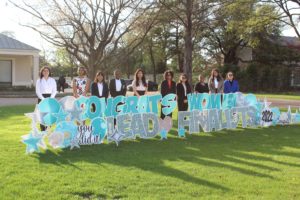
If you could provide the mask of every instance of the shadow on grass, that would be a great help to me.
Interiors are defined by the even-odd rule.
[[[44,153],[34,155],[43,163],[49,163],[57,165],[70,165],[76,167],[75,162],[85,162],[97,164],[112,164],[117,166],[130,167],[135,167],[147,171],[183,180],[183,181],[205,186],[215,189],[228,191],[228,188],[214,182],[196,177],[188,173],[165,165],[164,161],[180,161],[193,163],[200,166],[208,166],[216,168],[224,168],[244,175],[273,180],[277,178],[270,175],[272,171],[280,171],[280,168],[273,167],[260,163],[265,161],[295,167],[300,167],[298,164],[275,160],[271,157],[278,155],[299,158],[300,154],[282,151],[282,147],[300,148],[300,142],[299,144],[300,135],[296,134],[300,126],[290,126],[288,127],[274,127],[258,129],[242,129],[221,131],[208,134],[203,134],[188,135],[187,138],[169,137],[168,140],[162,141],[157,138],[148,140],[142,139],[138,139],[135,141],[123,141],[118,147],[114,144],[107,144],[88,146],[81,146],[81,149],[71,151],[68,149],[54,153],[49,150]],[[247,152],[253,152],[264,155],[254,155]],[[171,131],[171,135],[175,135],[175,131]]]
[[[296,158],[300,157],[299,153],[283,151],[283,147],[300,148],[300,142],[299,126],[274,127],[255,129],[246,129],[226,130],[205,134],[203,133],[199,134],[187,135],[187,138],[178,138],[175,129],[170,132],[168,140],[162,141],[157,138],[147,140],[138,138],[134,141],[122,141],[118,147],[114,144],[105,144],[89,146],[81,146],[81,148],[72,151],[68,149],[57,151],[48,150],[43,153],[31,155],[38,159],[42,163],[52,164],[62,166],[68,165],[78,170],[83,170],[75,164],[78,162],[86,162],[104,166],[108,164],[125,167],[132,167],[170,177],[176,178],[183,181],[205,186],[215,189],[227,191],[230,189],[220,184],[193,176],[192,172],[185,172],[166,165],[165,161],[177,161],[191,163],[201,166],[208,166],[213,168],[228,169],[242,175],[273,180],[277,179],[271,175],[273,171],[280,171],[280,167],[273,167],[271,163],[300,168],[300,164],[292,163],[275,159],[274,156],[282,156]],[[18,113],[24,113],[34,109],[33,105],[24,107],[18,107],[0,110],[0,119],[9,117],[13,117]],[[176,128],[176,120],[173,127]],[[85,194],[78,194],[80,196],[84,196]],[[261,162],[268,162],[269,164]],[[92,194],[85,195],[91,196]]]

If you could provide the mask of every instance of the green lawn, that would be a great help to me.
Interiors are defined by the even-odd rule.
[[[154,139],[121,142],[118,148],[114,143],[90,146],[83,146],[79,149],[73,150],[55,150],[51,149],[39,154],[25,155],[25,145],[20,142],[20,136],[28,133],[30,129],[30,121],[22,113],[34,111],[34,106],[17,106],[13,107],[0,107],[0,199],[156,199],[296,199],[300,199],[300,125],[252,129],[241,129],[226,131],[188,135],[186,139],[176,137],[174,128],[167,141],[161,141],[158,137]]]

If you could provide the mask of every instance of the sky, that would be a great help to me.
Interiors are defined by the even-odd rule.
[[[31,29],[23,26],[20,24],[26,24],[32,22],[33,18],[29,15],[25,13],[9,4],[7,0],[0,0],[0,32],[6,31],[10,31],[14,33],[17,40],[18,40],[39,49],[42,51],[53,51],[53,46],[41,38],[40,35]],[[287,28],[281,33],[285,36],[296,36],[296,35],[292,29],[288,28]]]

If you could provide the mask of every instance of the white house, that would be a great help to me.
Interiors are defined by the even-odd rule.
[[[0,87],[6,86],[25,86],[29,87],[36,84],[35,83],[38,78],[39,64],[39,52],[41,51],[33,47],[24,43],[0,33]]]

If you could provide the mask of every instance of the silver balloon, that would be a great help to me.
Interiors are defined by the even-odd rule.
[[[140,136],[143,138],[152,138],[156,136],[156,135],[159,131],[159,120],[157,115],[153,113],[145,113],[144,112],[143,117],[144,124],[145,134]],[[152,124],[151,131],[150,128],[149,123],[151,120]]]
[[[202,110],[204,111],[197,110],[195,110],[192,112],[193,126],[190,126],[190,132],[193,133],[200,133],[200,126],[204,132],[208,132],[209,131],[208,114],[208,110]]]
[[[117,126],[118,132],[123,134],[123,138],[128,139],[130,139],[134,138],[133,131],[132,133],[131,126],[131,114],[129,113],[126,114],[118,115],[116,120],[117,124]]]
[[[189,132],[191,132],[193,130],[194,122],[192,118],[193,118],[192,113],[189,111],[179,111],[178,114],[178,129],[183,128],[186,126],[189,127]]]
[[[145,130],[144,123],[142,116],[142,114],[138,113],[134,114],[132,114],[131,126],[132,134],[132,135],[137,136],[135,135],[140,135],[140,137],[142,137],[146,134]]]
[[[209,123],[209,130],[212,131],[212,130],[216,131],[221,130],[221,125],[219,115],[219,113],[217,109],[212,109],[210,110],[209,111],[208,121]]]

